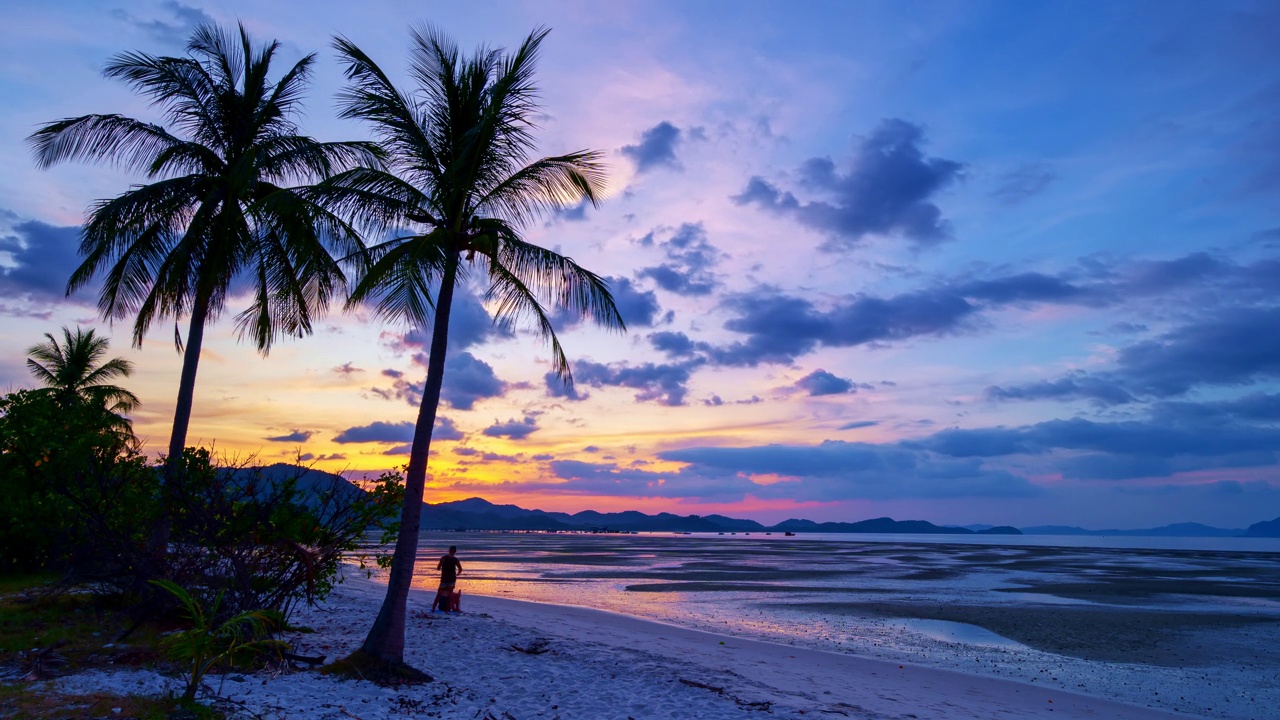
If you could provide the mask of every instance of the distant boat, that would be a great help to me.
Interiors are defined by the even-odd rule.
[[[771,537],[772,533],[770,532],[766,532],[766,535],[770,535]]]
[[[719,532],[718,535],[724,535],[725,533],[723,532]]]
[[[783,535],[790,537],[795,536],[795,533],[790,531],[786,531]]]

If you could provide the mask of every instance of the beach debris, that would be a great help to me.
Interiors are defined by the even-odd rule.
[[[714,686],[697,681],[684,678],[680,678],[679,682],[688,686],[709,690],[717,694],[724,694],[725,692],[724,688]]]
[[[55,669],[66,664],[67,658],[56,650],[66,644],[64,640],[45,648],[34,648],[29,651],[19,651],[20,667],[24,680],[31,681],[43,680],[53,677]]]
[[[527,654],[534,655],[544,654],[550,650],[550,641],[545,638],[536,638],[526,646],[521,646],[514,643],[510,644],[511,649]]]
[[[288,652],[283,652],[280,656],[284,659],[290,661],[315,665],[322,665],[327,657],[323,655],[312,657],[299,655]]]

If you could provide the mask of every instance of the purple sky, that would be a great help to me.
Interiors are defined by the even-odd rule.
[[[22,351],[62,325],[98,326],[139,369],[129,384],[145,403],[134,420],[152,451],[165,446],[179,376],[170,323],[159,322],[141,350],[130,349],[128,327],[98,320],[92,291],[64,297],[86,208],[142,179],[108,166],[65,165],[39,172],[23,139],[44,121],[93,112],[158,117],[122,84],[99,76],[105,60],[122,50],[179,55],[196,23],[242,21],[257,40],[284,43],[276,77],[308,51],[320,56],[302,128],[324,140],[370,138],[368,128],[335,118],[341,75],[329,42],[339,32],[369,52],[406,89],[410,23],[432,21],[463,45],[515,46],[537,25],[552,27],[539,68],[542,154],[596,148],[609,157],[611,197],[600,209],[576,208],[525,227],[525,234],[609,278],[631,331],[623,337],[564,323],[560,333],[579,383],[572,393],[547,380],[549,353],[524,327],[494,327],[473,294],[457,310],[427,500],[474,496],[554,510],[616,509],[847,521],[882,515],[939,522],[1140,527],[1192,520],[1236,528],[1280,515],[1280,202],[1280,9],[1268,2],[552,3],[140,2],[37,3],[6,10],[0,91],[0,389],[30,386]],[[402,465],[425,369],[424,330],[378,324],[362,313],[328,315],[311,338],[283,342],[265,360],[234,337],[235,302],[206,337],[190,440],[272,463],[302,455],[322,469],[372,471]]]

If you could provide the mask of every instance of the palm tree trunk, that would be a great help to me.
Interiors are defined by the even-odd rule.
[[[180,379],[180,384],[170,442],[169,442],[167,467],[171,470],[181,458],[186,445],[186,439],[193,405],[195,381],[198,367],[207,312],[208,301],[203,292],[196,299],[193,309]]]
[[[171,529],[171,520],[167,507],[167,498],[172,484],[178,480],[193,404],[195,382],[202,344],[204,328],[208,312],[209,296],[207,292],[199,291],[193,305],[183,362],[174,420],[165,467],[162,491],[161,515],[149,539],[149,553],[154,566],[148,570],[151,577],[163,577],[164,566]],[[145,583],[148,577],[140,577],[139,582]]]
[[[406,479],[400,527],[389,576],[387,593],[378,615],[361,649],[367,654],[386,662],[403,664],[404,639],[408,592],[411,584],[417,551],[426,471],[432,434],[439,402],[444,372],[449,320],[460,254],[453,251],[448,258],[437,299],[425,387],[416,423]]]

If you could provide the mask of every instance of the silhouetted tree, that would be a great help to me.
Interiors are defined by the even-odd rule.
[[[139,347],[154,319],[190,317],[168,458],[182,457],[192,408],[195,381],[205,326],[222,312],[231,284],[239,278],[252,295],[251,305],[236,317],[241,336],[249,336],[264,355],[280,333],[301,337],[311,331],[312,316],[324,310],[335,293],[345,288],[345,278],[330,248],[345,256],[362,251],[358,236],[350,227],[289,183],[314,181],[364,163],[376,164],[381,152],[370,142],[320,142],[300,134],[294,121],[315,57],[309,53],[274,83],[268,77],[279,42],[254,48],[242,25],[237,35],[207,24],[193,31],[185,57],[159,57],[137,52],[119,54],[107,63],[104,76],[123,80],[164,112],[169,128],[114,114],[84,115],[47,124],[29,137],[40,168],[71,160],[113,164],[144,173],[149,183],[135,186],[118,197],[91,205],[80,248],[84,260],[68,282],[68,294],[106,270],[98,307],[105,319],[135,318],[132,341]]]
[[[371,263],[353,291],[347,307],[368,302],[377,316],[432,328],[428,370],[411,448],[399,537],[393,557],[386,598],[361,650],[375,660],[403,668],[404,627],[407,596],[413,573],[430,442],[443,382],[450,314],[456,285],[475,274],[488,285],[484,296],[498,319],[532,319],[537,332],[551,344],[554,371],[566,382],[572,382],[569,365],[543,304],[548,302],[613,329],[626,330],[605,281],[565,256],[522,240],[520,227],[533,217],[586,200],[596,205],[604,188],[604,172],[598,152],[586,151],[528,161],[533,151],[533,120],[538,111],[533,75],[538,49],[548,30],[535,30],[514,53],[485,49],[464,58],[452,42],[433,27],[414,30],[409,70],[418,87],[410,94],[400,92],[366,53],[344,38],[335,41],[350,83],[340,96],[341,117],[369,121],[387,153],[391,172],[358,168],[336,177],[324,190],[326,199],[364,224],[383,232],[408,226],[416,229],[370,249]]]

